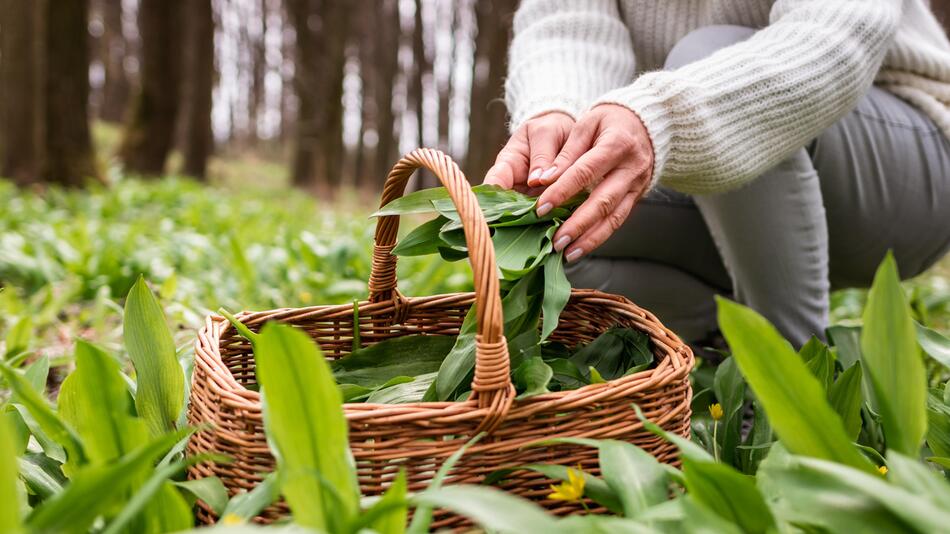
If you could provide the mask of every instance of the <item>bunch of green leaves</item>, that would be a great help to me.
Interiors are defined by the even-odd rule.
[[[601,478],[586,473],[585,497],[626,518],[610,523],[613,531],[648,532],[941,532],[950,522],[950,485],[942,469],[950,465],[947,457],[950,386],[928,390],[920,345],[908,303],[901,291],[893,258],[888,257],[879,269],[864,312],[864,328],[859,335],[859,360],[843,365],[834,378],[834,351],[813,340],[797,354],[772,325],[752,310],[726,300],[719,300],[719,322],[734,355],[716,374],[716,394],[723,408],[716,424],[727,425],[745,393],[751,396],[775,437],[762,450],[764,454],[754,477],[741,473],[742,459],[719,461],[702,446],[665,431],[638,412],[646,429],[678,446],[682,460],[682,470],[658,464],[649,454],[625,442],[572,439],[555,440],[559,442],[599,448]],[[855,442],[858,428],[854,421],[860,405],[872,402],[877,406],[871,415],[879,420],[885,446],[881,454]],[[533,464],[524,468],[567,481],[566,468]],[[576,531],[592,531],[603,519],[574,518]],[[860,396],[865,377],[869,397]],[[666,499],[671,483],[674,489],[672,500]]]
[[[170,532],[193,526],[192,506],[198,497],[213,506],[227,502],[227,493],[216,478],[193,482],[182,480],[183,470],[195,462],[222,459],[208,456],[183,457],[182,451],[192,430],[183,426],[186,378],[160,306],[141,278],[128,295],[125,311],[125,342],[134,370],[134,378],[126,375],[118,361],[104,350],[88,342],[77,340],[75,351],[75,370],[61,383],[55,408],[44,397],[50,361],[43,356],[27,362],[14,356],[0,364],[0,372],[12,395],[0,408],[5,489],[14,493],[0,502],[1,514],[8,522],[3,531],[83,532],[91,529],[107,533],[128,532]]]
[[[491,233],[502,296],[504,326],[514,378],[522,395],[531,395],[550,391],[547,387],[553,376],[570,371],[569,375],[580,375],[574,385],[617,377],[630,368],[609,369],[607,378],[595,368],[590,361],[576,373],[573,364],[569,362],[559,372],[541,357],[541,347],[556,328],[560,314],[570,297],[570,285],[564,272],[563,255],[553,249],[553,237],[557,229],[583,198],[576,198],[540,217],[536,213],[536,198],[492,185],[479,185],[472,188]],[[414,229],[397,244],[392,253],[401,256],[437,254],[450,262],[466,258],[469,254],[459,215],[445,188],[434,188],[416,192],[394,200],[376,212],[373,216],[394,216],[433,212],[436,217]],[[433,401],[467,398],[475,364],[475,336],[474,309],[463,320],[456,343],[444,360],[423,399]]]

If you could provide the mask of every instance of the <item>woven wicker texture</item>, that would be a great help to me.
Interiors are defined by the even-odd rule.
[[[344,405],[350,432],[350,442],[363,494],[382,494],[402,467],[406,470],[411,492],[424,489],[443,461],[476,434],[483,431],[489,434],[469,450],[452,472],[447,483],[480,483],[485,476],[499,469],[534,463],[556,463],[598,472],[596,450],[570,445],[527,446],[552,437],[613,438],[635,443],[664,462],[676,463],[676,448],[644,430],[631,405],[637,403],[647,417],[669,431],[688,437],[691,393],[688,376],[694,360],[690,349],[651,314],[624,298],[591,290],[574,290],[551,339],[571,346],[589,341],[616,324],[641,330],[651,337],[657,362],[654,368],[604,383],[517,400],[510,377],[494,253],[489,231],[468,182],[452,160],[436,150],[418,149],[405,156],[388,175],[381,206],[402,195],[410,174],[422,166],[432,171],[444,183],[461,216],[473,273],[475,292],[407,298],[396,289],[396,257],[391,255],[400,222],[396,216],[381,217],[377,226],[368,300],[353,304],[241,313],[238,318],[256,332],[269,320],[291,324],[307,332],[320,346],[328,359],[338,359],[352,350],[354,306],[358,307],[360,342],[365,347],[393,337],[416,334],[455,336],[470,306],[475,305],[478,323],[475,372],[470,399],[464,402],[437,402],[391,405],[358,403]],[[212,314],[198,332],[188,418],[192,425],[206,425],[190,439],[188,453],[215,452],[231,455],[235,461],[225,464],[198,464],[189,470],[191,479],[217,475],[231,493],[252,488],[275,467],[264,434],[259,393],[247,387],[256,384],[252,348],[224,318]],[[498,486],[539,502],[557,515],[584,510],[579,504],[547,500],[552,481],[535,472],[516,471]],[[464,525],[464,519],[437,510],[434,528]],[[257,520],[267,523],[288,512],[283,502],[267,509]],[[199,517],[204,523],[216,520],[211,509],[199,501]]]

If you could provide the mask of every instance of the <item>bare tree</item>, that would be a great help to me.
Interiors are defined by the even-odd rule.
[[[181,114],[183,130],[183,140],[182,147],[184,158],[182,170],[184,174],[203,179],[206,175],[208,159],[213,149],[213,140],[211,119],[214,78],[214,18],[211,0],[188,0],[187,5],[185,53],[183,102],[186,112]]]
[[[507,136],[505,124],[506,110],[502,100],[505,68],[513,14],[517,4],[516,0],[483,0],[475,2],[477,30],[470,105],[470,130],[465,164],[467,177],[478,183],[490,167],[497,153],[502,147]]]
[[[385,179],[387,171],[397,158],[398,142],[395,127],[395,114],[392,103],[393,89],[398,71],[399,31],[398,4],[396,0],[382,0],[376,4],[379,22],[376,26],[374,43],[376,72],[374,92],[377,116],[377,131],[378,141],[375,155],[374,176],[380,186]]]
[[[102,23],[102,34],[99,44],[99,55],[103,67],[104,75],[101,95],[102,99],[99,109],[99,118],[105,121],[117,123],[122,122],[132,93],[132,83],[123,63],[132,52],[124,34],[122,25],[123,9],[121,0],[96,0],[93,6],[99,13]]]
[[[182,0],[140,0],[138,18],[141,40],[141,86],[132,103],[119,154],[127,170],[146,175],[160,175],[164,170],[166,159],[173,145],[176,119],[179,104],[181,59],[181,26]]]
[[[33,0],[0,0],[0,21],[19,21],[15,24],[4,24],[0,40],[0,113],[0,150],[2,154],[0,173],[22,185],[35,181],[37,177],[41,130],[40,123],[42,99],[36,98],[40,85],[40,77],[42,44],[37,36],[43,25]]]

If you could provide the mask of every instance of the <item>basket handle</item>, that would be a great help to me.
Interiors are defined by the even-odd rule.
[[[468,181],[456,163],[441,151],[420,147],[398,160],[385,181],[380,207],[402,196],[408,179],[416,169],[425,168],[435,174],[446,188],[460,216],[468,250],[474,281],[477,330],[476,336],[475,367],[471,399],[478,401],[479,407],[488,410],[478,430],[490,432],[503,420],[513,401],[515,390],[510,378],[509,355],[503,329],[503,318],[494,250],[488,226]],[[372,269],[369,285],[371,302],[393,301],[397,311],[404,307],[404,299],[396,287],[396,257],[390,253],[395,246],[399,223],[399,216],[380,216],[376,227]]]

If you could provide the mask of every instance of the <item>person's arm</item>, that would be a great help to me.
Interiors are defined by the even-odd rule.
[[[608,91],[629,84],[634,77],[635,65],[632,45],[627,27],[621,19],[616,0],[524,0],[514,17],[514,35],[510,50],[505,95],[511,121],[509,126],[513,134],[486,177],[486,182],[525,189],[529,173],[539,177],[550,168],[576,119],[599,97]]]
[[[901,14],[902,0],[779,0],[773,5],[771,24],[746,41],[720,50],[708,57],[675,70],[644,74],[629,86],[606,93],[576,122],[554,163],[558,170],[545,178],[528,182],[546,187],[538,199],[539,213],[556,207],[581,190],[593,188],[590,196],[555,234],[555,246],[570,262],[597,248],[623,223],[635,202],[659,180],[666,186],[692,194],[721,192],[746,184],[805,144],[853,108],[872,83],[898,27]]]
[[[598,99],[596,104],[617,103],[636,112],[648,130],[655,151],[654,178],[671,188],[690,193],[717,192],[740,186],[781,161],[851,110],[871,85],[899,25],[902,0],[778,0],[770,13],[771,23],[748,40],[723,49],[706,58],[672,71],[646,73],[628,86],[609,92]]]
[[[576,118],[604,93],[630,83],[634,77],[635,63],[631,39],[627,27],[621,19],[616,0],[525,0],[515,14],[505,90],[506,103],[511,117],[510,130],[514,131],[530,118],[546,112],[559,111]]]

